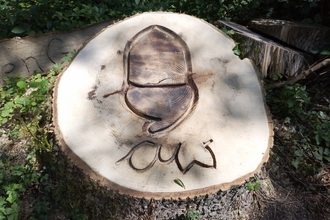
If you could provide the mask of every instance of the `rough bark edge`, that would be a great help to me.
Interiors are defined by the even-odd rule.
[[[58,197],[64,199],[68,197],[78,202],[69,205],[68,210],[70,212],[70,207],[76,207],[80,207],[83,213],[87,214],[89,219],[119,219],[123,220],[142,219],[185,219],[189,212],[196,212],[200,214],[200,219],[242,219],[250,215],[252,208],[254,194],[253,191],[245,190],[250,180],[241,185],[233,186],[228,191],[219,191],[216,193],[203,196],[196,196],[192,198],[180,199],[175,200],[167,199],[156,200],[152,199],[139,198],[121,194],[102,185],[98,182],[86,175],[82,169],[72,162],[62,151],[58,151],[51,163],[55,163],[56,166],[61,165],[60,169],[66,173],[55,171],[56,179],[60,180],[60,184],[69,187],[68,191]],[[256,177],[259,178],[259,173]],[[69,185],[66,184],[70,181]]]
[[[251,30],[244,26],[228,21],[218,20],[218,23],[226,28],[234,29],[235,33],[232,37],[234,40],[240,43],[239,47],[242,53],[241,53],[240,57],[252,59],[260,73],[264,76],[264,78],[270,77],[270,78],[274,75],[283,75],[289,77],[295,76],[308,67],[313,60],[311,56],[305,52],[291,47],[286,43],[279,40],[274,42],[274,38],[270,39],[258,32]],[[258,52],[254,52],[254,49],[250,49],[254,47],[258,46],[257,47],[261,46],[263,56],[259,58]],[[277,65],[277,62],[284,59],[286,61],[281,65]],[[275,56],[279,53],[283,55]],[[270,57],[265,60],[265,56]],[[293,65],[289,65],[293,63]]]
[[[73,163],[83,170],[84,173],[92,179],[109,188],[121,194],[140,198],[160,200],[163,199],[180,199],[193,198],[197,196],[202,196],[228,190],[232,186],[242,184],[257,173],[259,173],[264,163],[268,161],[270,148],[273,146],[273,138],[274,134],[273,129],[273,125],[270,113],[265,101],[265,91],[258,72],[254,64],[249,60],[253,67],[257,76],[263,97],[264,105],[268,120],[269,133],[269,137],[267,149],[264,154],[263,158],[256,170],[249,173],[231,182],[221,184],[207,187],[202,189],[182,191],[183,192],[165,192],[157,193],[136,191],[119,185],[101,176],[91,168],[69,148],[65,142],[58,125],[57,112],[57,89],[60,82],[61,78],[64,73],[74,60],[77,55],[89,42],[95,38],[105,30],[110,27],[145,13],[142,13],[124,19],[124,20],[114,23],[103,29],[88,41],[85,42],[83,46],[76,53],[69,64],[62,71],[58,76],[57,80],[56,80],[53,92],[53,101],[52,105],[53,109],[53,121],[56,139],[57,142],[63,152],[69,159]],[[201,21],[219,31],[219,29],[203,20],[190,15],[180,14],[195,18]],[[155,14],[178,14],[180,13],[164,12],[145,12],[150,14],[154,13]],[[232,40],[229,36],[225,35],[227,37]]]
[[[326,34],[330,29],[329,27],[322,25],[309,24],[301,22],[297,22],[284,20],[274,19],[256,19],[249,21],[247,27],[252,30],[278,40],[292,48],[299,51],[299,50],[310,54],[314,54],[313,49],[317,48],[322,44],[320,44],[322,40],[326,40]],[[303,45],[301,48],[301,45],[295,41],[296,42],[292,42],[293,38],[289,38],[290,34],[286,35],[285,37],[281,36],[281,32],[287,30],[288,33],[293,32],[294,28],[295,29],[301,32],[305,30],[315,34],[312,38],[313,35],[307,36],[307,40],[313,41],[313,43],[307,46]],[[271,33],[270,29],[277,28],[278,33]],[[314,42],[315,38],[319,41]]]

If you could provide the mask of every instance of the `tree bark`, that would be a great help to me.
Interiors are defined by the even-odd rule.
[[[248,218],[251,210],[251,204],[253,204],[253,192],[246,189],[248,182],[238,186],[234,186],[226,191],[220,191],[213,194],[183,199],[163,199],[157,200],[132,197],[128,195],[120,194],[116,191],[104,186],[98,182],[90,178],[81,168],[77,166],[65,155],[60,152],[49,156],[55,159],[47,161],[51,163],[47,167],[57,167],[51,176],[57,180],[57,186],[63,189],[63,195],[56,195],[55,201],[62,206],[66,204],[75,208],[79,208],[82,212],[88,215],[88,219],[104,219],[125,220],[142,219],[140,220],[165,219],[186,219],[189,212],[198,214],[200,219],[237,219]],[[75,204],[67,204],[69,202],[62,200],[68,198]],[[52,207],[58,208],[55,203]]]
[[[259,33],[261,33],[274,39],[274,38],[288,45],[293,48],[302,51],[312,54],[316,53],[320,48],[321,45],[327,41],[329,41],[327,33],[329,32],[330,28],[324,26],[320,26],[302,23],[293,22],[280,20],[262,19],[253,20],[248,23],[248,28]]]
[[[250,30],[245,27],[231,22],[223,21],[218,21],[227,27],[231,28],[237,32],[232,36],[235,41],[239,43],[239,48],[241,51],[241,56],[246,57],[252,60],[261,74],[265,77],[272,77],[278,75],[283,75],[289,77],[295,76],[297,75],[309,67],[309,63],[311,63],[312,58],[308,55],[304,53],[285,46],[281,44],[254,32]]]

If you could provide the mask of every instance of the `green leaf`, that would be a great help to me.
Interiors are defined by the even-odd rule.
[[[15,84],[21,89],[26,89],[27,88],[27,84],[26,81],[22,80],[19,81]]]
[[[302,157],[303,155],[301,151],[302,150],[297,150],[294,152],[297,157]]]
[[[27,98],[25,97],[19,97],[15,99],[15,103],[19,105],[25,106],[29,104],[28,103],[31,101]]]
[[[71,60],[74,54],[74,52],[72,51],[70,52],[66,55],[66,56],[61,59],[61,61],[67,62]]]
[[[239,43],[236,43],[236,44],[232,51],[233,51],[234,54],[238,56],[242,53],[241,52],[238,46],[239,46]]]
[[[330,50],[323,50],[319,53],[322,55],[324,55],[329,56],[330,54]]]
[[[6,200],[7,201],[12,204],[18,200],[19,196],[17,192],[15,191],[7,191],[7,194],[8,196]]]
[[[1,117],[5,117],[3,118],[11,116],[12,114],[11,115],[12,111],[13,110],[8,109],[4,109],[6,110],[1,111]]]
[[[322,137],[321,137],[319,133],[318,132],[315,136],[315,138],[317,145],[320,145]]]
[[[225,33],[228,35],[234,35],[235,33],[235,31],[231,29],[232,30],[229,30]]]
[[[8,219],[9,220],[16,220],[18,219],[18,215],[20,208],[18,204],[17,203],[13,203],[15,204],[12,204],[11,208],[7,208],[6,213],[7,211]]]
[[[24,172],[24,164],[20,164],[22,165],[18,165],[14,167],[12,171],[12,175],[17,176],[21,176]],[[20,186],[22,185],[19,185],[15,187],[18,189],[23,188]]]
[[[21,34],[30,30],[30,26],[27,24],[25,23],[23,23],[13,28],[11,32],[15,34]]]
[[[250,183],[249,182],[246,188],[246,189],[250,191],[254,190],[254,184]]]
[[[298,158],[290,163],[296,168],[297,170],[298,168],[300,163],[300,159]]]
[[[0,213],[4,213],[4,211],[5,211],[3,207],[4,207],[7,202],[6,202],[4,197],[0,196]]]
[[[185,186],[183,182],[181,182],[183,181],[178,178],[173,181],[180,186],[185,189]]]
[[[262,184],[258,181],[255,183],[254,190],[256,190],[260,189],[261,185]]]
[[[322,160],[323,158],[322,154],[319,154],[319,153],[315,151],[314,153],[314,157],[318,160]]]
[[[328,119],[327,113],[326,115],[322,110],[321,112],[320,110],[319,115],[322,120],[324,120]]]

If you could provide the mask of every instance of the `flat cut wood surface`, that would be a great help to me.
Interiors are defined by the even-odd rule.
[[[113,25],[102,31],[97,35],[80,50],[66,70],[59,76],[54,93],[54,120],[57,136],[62,147],[69,157],[93,178],[112,189],[131,196],[150,198],[179,198],[192,197],[227,189],[232,185],[240,184],[257,172],[268,157],[269,149],[272,145],[272,124],[264,100],[263,89],[253,64],[247,59],[242,60],[233,54],[232,50],[235,44],[228,36],[204,21],[187,15],[157,12],[138,15]],[[155,41],[161,38],[173,38],[164,41],[167,45],[166,49],[151,45],[154,38],[149,38],[149,33],[156,35]],[[146,73],[160,82],[169,81],[159,85],[139,77]],[[163,59],[163,63],[175,62],[169,65],[161,65],[149,73],[157,59]],[[145,52],[143,44],[156,56],[150,60]],[[137,68],[137,62],[139,71],[130,82],[129,74]],[[160,129],[149,130],[150,126],[158,123]],[[176,183],[179,178],[184,184],[185,188]],[[176,49],[172,51],[167,51],[173,44]],[[178,70],[173,72],[173,65],[179,66]],[[180,58],[172,60],[172,55]]]
[[[62,63],[61,59],[69,53],[78,51],[84,44],[87,41],[101,30],[111,24],[113,24],[113,21],[107,21],[100,23],[83,28],[68,32],[43,34],[29,37],[17,37],[10,39],[5,39],[0,41],[0,85],[4,84],[2,79],[6,76],[10,77],[13,76],[21,76],[25,77],[34,74],[35,72],[42,73],[46,73],[53,67],[55,63]]]

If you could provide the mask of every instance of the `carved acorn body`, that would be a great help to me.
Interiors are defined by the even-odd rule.
[[[136,114],[149,120],[144,127],[150,133],[155,133],[169,128],[173,128],[183,120],[194,107],[198,99],[198,91],[192,77],[191,59],[189,50],[185,42],[174,32],[162,26],[154,25],[146,28],[134,36],[126,45],[124,58],[126,81],[124,85],[126,91],[125,100],[128,107]]]

